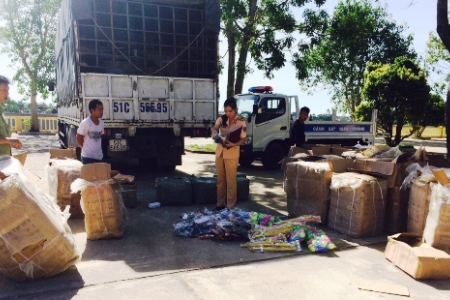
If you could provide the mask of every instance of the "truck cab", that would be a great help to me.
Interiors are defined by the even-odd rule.
[[[247,138],[245,143],[241,148],[239,164],[249,166],[255,159],[260,159],[266,169],[275,169],[280,167],[279,162],[283,159],[291,144],[290,139],[290,129],[292,121],[292,114],[298,110],[299,105],[297,96],[288,96],[271,92],[273,88],[269,86],[251,87],[248,93],[235,96],[238,108],[238,114],[247,120]]]

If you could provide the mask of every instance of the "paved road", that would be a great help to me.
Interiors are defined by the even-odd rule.
[[[87,241],[83,220],[69,220],[70,225],[83,258],[76,266],[63,273],[49,279],[23,283],[16,283],[0,276],[0,299],[247,299],[399,299],[397,296],[358,290],[358,284],[365,280],[408,286],[412,299],[450,299],[450,283],[446,281],[416,281],[388,262],[383,255],[386,236],[369,239],[356,239],[325,229],[340,249],[331,253],[312,255],[305,249],[297,254],[253,253],[239,247],[239,242],[219,242],[180,238],[172,234],[171,225],[181,213],[196,210],[196,205],[184,207],[162,207],[158,209],[148,209],[147,204],[156,200],[154,185],[155,178],[162,176],[188,176],[192,174],[211,176],[214,172],[213,155],[187,153],[183,158],[183,166],[179,166],[174,173],[160,172],[150,172],[135,161],[113,162],[113,167],[125,174],[136,175],[140,205],[135,209],[129,209],[129,223],[124,237],[116,240]],[[248,168],[240,168],[251,180],[250,192],[252,200],[238,204],[241,208],[273,214],[286,214],[285,196],[282,187],[282,171],[266,172],[258,162]],[[26,138],[25,146],[34,145],[36,151],[30,153],[25,166],[36,175],[36,183],[44,190],[48,190],[45,168],[48,161],[48,154],[44,149],[50,145],[57,145],[56,138],[45,137]]]

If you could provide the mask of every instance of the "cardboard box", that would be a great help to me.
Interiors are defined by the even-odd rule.
[[[71,147],[67,149],[56,149],[54,148],[50,149],[50,159],[57,158],[68,158],[77,159],[76,152],[76,148],[72,147]]]
[[[69,227],[61,214],[59,207],[46,195],[25,175],[24,170],[18,161],[4,155],[0,160],[0,170],[12,175],[0,181],[0,226],[1,230],[0,247],[0,272],[17,281],[22,281],[49,277],[64,271],[78,261],[79,254],[76,248],[75,240]]]
[[[126,227],[127,215],[127,211],[124,205],[121,193],[120,185],[114,181],[109,181],[111,173],[111,166],[106,163],[96,163],[85,165],[81,169],[81,178],[94,184],[87,184],[82,190],[81,196],[83,200],[81,204],[85,215],[85,226],[88,239],[92,240],[97,239],[117,238],[122,236]]]
[[[19,162],[23,165],[25,165],[26,160],[28,152],[24,151],[23,152],[14,154],[12,155],[15,159],[19,160]]]
[[[406,273],[416,279],[450,279],[450,255],[440,250],[434,248],[426,244],[421,241],[421,236],[409,233],[400,233],[388,237],[388,241],[385,252],[385,257]]]
[[[441,169],[431,169],[433,174],[439,183],[430,183],[431,191],[429,209],[425,225],[423,236],[423,241],[436,248],[446,251],[450,253],[450,189],[447,187],[450,182],[445,171]]]
[[[340,147],[341,146],[325,145],[320,145],[322,146],[317,146],[311,147],[312,155],[320,156],[323,155],[334,155],[341,156],[341,154],[345,152],[350,150],[351,149]]]
[[[356,160],[348,159],[332,159],[328,161],[331,170],[335,173],[351,172],[355,172],[367,174],[371,174],[375,176],[379,176],[387,178],[394,173],[394,164],[391,159],[354,159]]]
[[[70,187],[73,182],[81,176],[82,163],[77,160],[69,158],[54,158],[50,160],[47,170],[49,189],[49,194],[54,200],[56,204],[60,207],[61,211],[65,210],[66,206],[70,206],[70,210],[71,218],[82,218],[85,217],[80,204],[81,198],[81,192],[71,193]]]
[[[287,204],[289,216],[296,217],[303,215],[319,215],[323,224],[327,224],[329,201],[330,191],[329,187],[331,182],[332,173],[327,161],[317,162],[296,161],[287,163],[286,168],[286,174],[284,182],[284,188],[287,195]]]
[[[408,209],[408,213],[407,232],[422,236],[424,230],[426,219],[428,214],[431,192],[430,182],[426,182],[416,179],[412,180],[409,198]]]
[[[330,187],[330,206],[328,220],[328,227],[335,230],[354,237],[368,237],[380,235],[383,231],[387,188],[387,180],[369,175],[349,172],[344,173],[333,174]]]
[[[93,182],[95,181],[106,180],[111,179],[111,165],[107,163],[92,163],[94,164],[90,164],[84,165],[81,169],[81,178],[85,180]]]

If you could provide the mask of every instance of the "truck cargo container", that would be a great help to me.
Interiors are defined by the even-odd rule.
[[[218,57],[218,36],[220,28],[220,0],[62,0],[55,49],[55,56],[58,104],[58,125],[60,141],[63,148],[77,146],[75,138],[80,121],[89,116],[88,103],[93,99],[98,99],[103,103],[105,130],[102,142],[104,156],[116,158],[135,158],[151,166],[172,169],[181,164],[181,157],[184,152],[184,136],[208,136],[216,118],[217,105]]]

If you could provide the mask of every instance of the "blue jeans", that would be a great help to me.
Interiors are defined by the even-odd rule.
[[[83,165],[95,163],[99,163],[103,161],[101,160],[99,160],[91,158],[81,156],[82,163]]]

